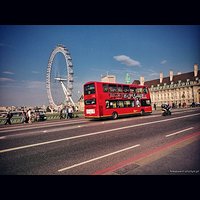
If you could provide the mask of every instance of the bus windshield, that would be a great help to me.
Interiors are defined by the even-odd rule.
[[[94,83],[90,83],[92,84],[88,84],[84,86],[84,95],[95,94],[95,87]]]

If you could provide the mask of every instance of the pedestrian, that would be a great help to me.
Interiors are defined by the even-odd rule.
[[[69,118],[72,118],[73,114],[73,109],[71,105],[68,109],[68,114]]]
[[[31,109],[29,109],[27,113],[28,117],[28,123],[32,123],[32,120],[31,122],[32,118],[31,113]]]
[[[154,103],[154,108],[156,111],[156,103]]]
[[[68,119],[69,117],[69,110],[68,105],[65,110],[66,115],[65,118]]]
[[[21,123],[26,123],[26,113],[23,109],[22,115],[22,119]]]
[[[60,119],[64,118],[63,117],[63,109],[61,109],[59,115]]]
[[[13,115],[10,111],[7,113],[7,115],[5,125],[7,124],[7,123],[11,125],[11,119]]]
[[[28,123],[29,119],[28,115],[28,111],[25,111],[26,116],[25,117],[25,123]]]

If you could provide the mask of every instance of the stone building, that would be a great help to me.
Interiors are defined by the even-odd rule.
[[[77,104],[79,112],[80,111],[84,111],[84,97],[82,94],[81,97],[79,99]]]
[[[107,75],[109,74],[106,75],[101,77],[101,82],[105,82],[116,83],[116,77],[113,75]]]
[[[170,70],[169,75],[168,77],[164,77],[162,72],[160,73],[160,77],[161,78],[145,82],[143,77],[140,78],[140,83],[148,86],[150,90],[151,96],[152,106],[155,102],[157,106],[162,106],[160,105],[164,103],[168,103],[171,105],[177,106],[180,104],[181,106],[185,105],[189,106],[193,102],[200,102],[200,70],[198,70],[198,66],[196,63],[194,66],[194,71],[186,73],[181,74],[181,73],[174,75],[172,70]]]

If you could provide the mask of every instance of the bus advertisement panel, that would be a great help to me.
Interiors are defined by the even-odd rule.
[[[85,118],[100,118],[111,117],[116,120],[119,116],[126,115],[140,114],[143,115],[146,113],[152,113],[152,109],[150,95],[148,87],[143,85],[131,84],[110,83],[104,82],[96,82],[88,82],[84,84],[84,112]]]

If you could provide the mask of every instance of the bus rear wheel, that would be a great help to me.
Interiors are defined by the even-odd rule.
[[[112,119],[114,119],[114,120],[118,118],[118,113],[117,112],[113,112],[112,115]]]
[[[142,109],[140,113],[142,117],[144,114],[145,116],[145,111],[143,110]]]

